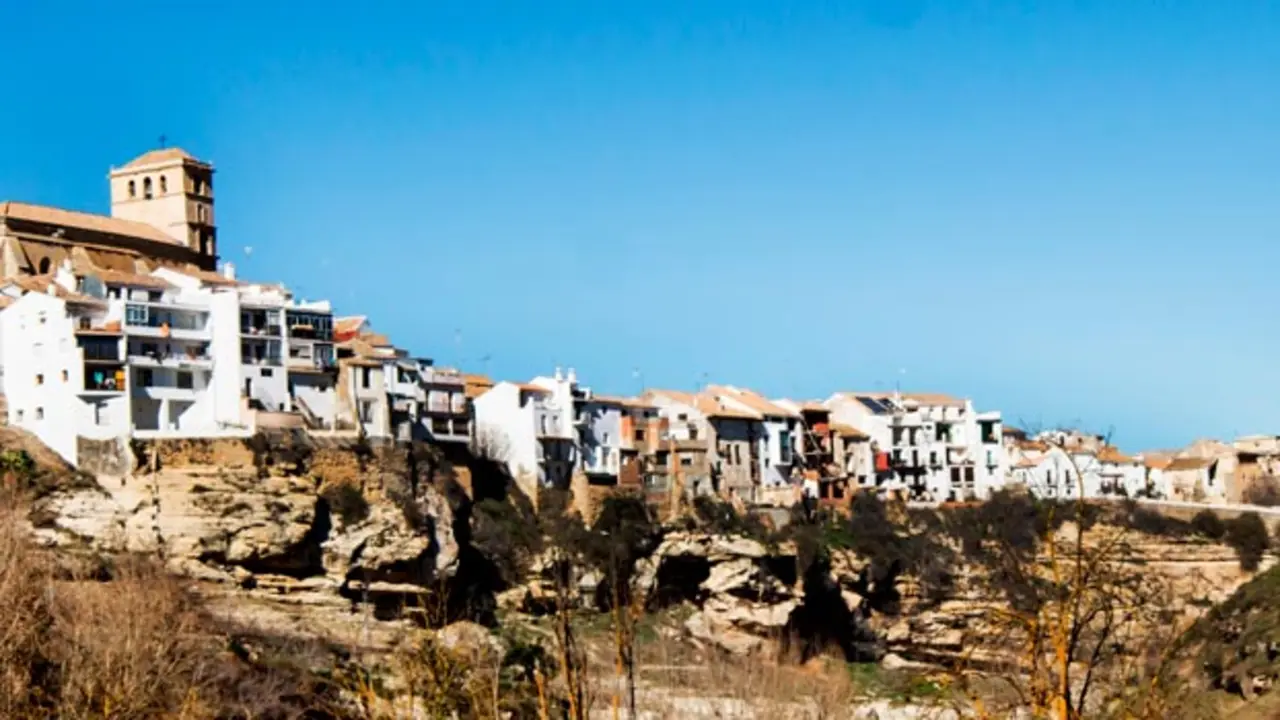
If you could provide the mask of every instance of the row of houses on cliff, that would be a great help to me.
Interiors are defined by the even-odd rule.
[[[1206,441],[1182,450],[1126,454],[1096,436],[1052,430],[1032,437],[1004,425],[999,411],[979,410],[967,399],[936,393],[838,391],[825,398],[781,399],[725,383],[684,390],[649,389],[634,398],[596,394],[570,370],[514,383],[445,367],[396,346],[363,316],[339,316],[328,301],[303,299],[281,285],[239,279],[230,263],[219,262],[212,166],[175,147],[146,153],[109,172],[109,216],[17,202],[0,202],[0,420],[29,430],[73,464],[89,449],[133,439],[246,437],[266,428],[304,428],[314,434],[361,435],[376,440],[463,444],[504,464],[528,494],[550,487],[628,487],[656,497],[714,495],[746,504],[787,505],[804,496],[839,505],[861,491],[893,492],[922,502],[980,499],[1011,483],[1052,498],[1143,497],[1243,503],[1280,470],[1280,446],[1274,437],[1246,438],[1231,444]]]

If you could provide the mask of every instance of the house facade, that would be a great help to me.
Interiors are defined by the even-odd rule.
[[[1002,444],[1000,413],[976,413],[970,401],[936,393],[894,393],[842,392],[831,396],[825,404],[831,409],[833,422],[858,429],[868,435],[876,452],[887,453],[878,463],[889,470],[876,472],[876,487],[903,492],[912,498],[931,501],[964,500],[986,497],[1005,482],[1007,463]]]

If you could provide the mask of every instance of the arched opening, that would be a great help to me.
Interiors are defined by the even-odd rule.
[[[49,258],[45,257],[40,260],[38,264],[38,273],[43,275],[49,273],[51,268],[51,262]]]
[[[137,190],[135,181],[131,180],[128,183],[128,194],[130,198],[135,198]]]
[[[167,194],[167,181],[166,177],[162,175],[159,179],[159,186],[161,194]]]
[[[151,178],[149,177],[144,178],[143,185],[143,194],[146,199],[150,199],[153,197],[152,184]]]

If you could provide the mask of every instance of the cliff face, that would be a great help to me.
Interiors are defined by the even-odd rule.
[[[188,442],[130,448],[128,459],[107,458],[102,468],[131,467],[127,475],[102,473],[95,482],[72,483],[42,495],[33,514],[37,537],[48,545],[155,554],[174,572],[192,579],[216,612],[277,634],[322,638],[348,645],[387,647],[409,621],[436,624],[460,615],[456,587],[466,571],[466,516],[454,514],[467,505],[447,492],[471,486],[467,468],[447,462],[435,448],[372,448],[292,439],[267,442]],[[652,608],[684,603],[694,610],[684,626],[693,640],[740,654],[840,649],[851,659],[872,660],[891,654],[910,659],[941,662],[981,660],[996,633],[991,620],[1009,601],[991,589],[980,567],[958,563],[943,594],[925,591],[918,577],[873,572],[869,560],[849,551],[831,551],[825,561],[799,573],[796,547],[694,531],[668,532],[654,553],[640,562],[636,581]],[[1251,576],[1240,571],[1235,552],[1222,544],[1130,534],[1123,563],[1169,582],[1177,614],[1190,619],[1226,598]],[[497,600],[517,609],[537,590],[536,582],[504,592]],[[486,611],[483,600],[466,608],[473,615]]]
[[[383,619],[402,617],[402,607],[443,606],[446,587],[460,566],[453,510],[442,489],[454,479],[450,468],[436,453],[422,452],[410,459],[408,449],[370,449],[339,445],[309,449],[302,457],[289,457],[278,448],[255,450],[249,442],[174,443],[168,447],[135,448],[132,476],[98,475],[97,482],[56,489],[39,499],[32,514],[36,536],[47,545],[158,555],[170,570],[193,580],[215,609],[279,634],[318,637],[348,643],[384,645],[395,635],[395,623],[368,623],[365,607]]]

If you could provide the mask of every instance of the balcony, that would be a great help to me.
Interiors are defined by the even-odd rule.
[[[278,325],[256,326],[249,326],[241,325],[240,334],[246,338],[279,339],[282,335],[282,327]]]
[[[189,348],[180,352],[152,351],[130,348],[128,352],[128,363],[140,367],[187,368],[210,369],[213,361],[212,357],[205,348]]]
[[[83,394],[116,394],[124,392],[126,388],[125,374],[123,370],[123,366],[117,363],[114,367],[102,364],[90,365],[86,364],[83,377],[84,381]]]

